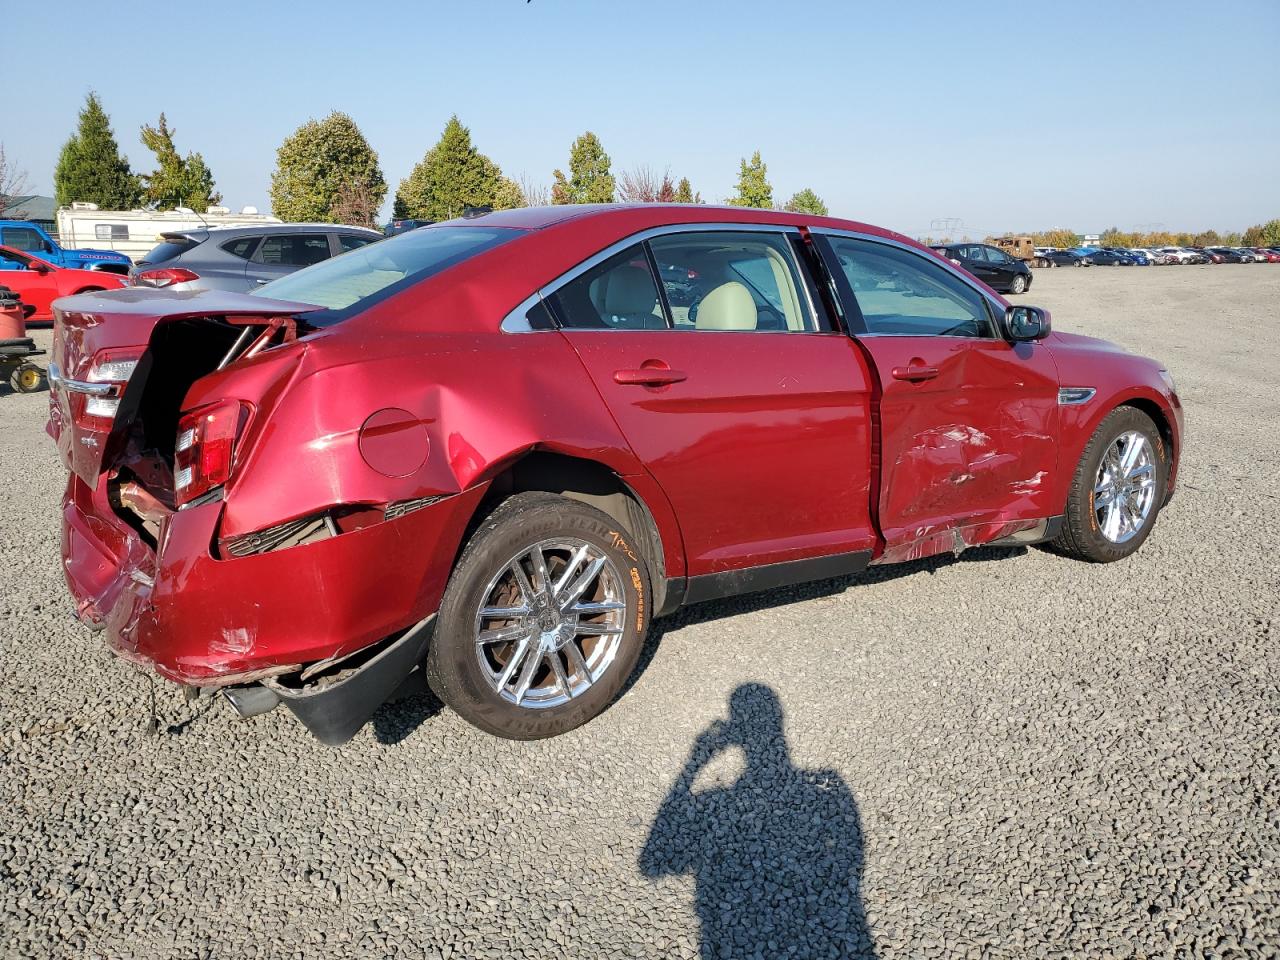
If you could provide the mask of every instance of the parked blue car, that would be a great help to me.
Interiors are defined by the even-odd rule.
[[[126,255],[113,251],[85,249],[67,249],[62,247],[39,225],[28,221],[12,220],[0,220],[0,245],[23,252],[57,266],[69,268],[95,270],[127,275],[133,263]],[[16,268],[11,262],[0,262],[0,270]]]

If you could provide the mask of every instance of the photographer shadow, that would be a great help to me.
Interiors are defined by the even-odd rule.
[[[644,876],[693,875],[703,957],[875,957],[861,897],[863,850],[860,816],[852,793],[835,770],[799,770],[791,761],[784,733],[782,707],[773,689],[760,684],[743,684],[730,695],[728,721],[716,721],[696,739],[689,758],[656,815],[638,864]],[[746,766],[734,784],[694,792],[698,776],[719,753],[734,747],[742,748]]]

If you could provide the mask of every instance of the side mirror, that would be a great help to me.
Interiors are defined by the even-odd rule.
[[[1008,307],[1005,314],[1005,332],[1007,339],[1016,342],[1027,342],[1041,340],[1048,336],[1051,331],[1051,315],[1049,311],[1042,308],[1030,306],[1017,305]]]
[[[47,274],[49,271],[49,267],[42,262],[37,260],[31,260],[27,268],[38,274]]]

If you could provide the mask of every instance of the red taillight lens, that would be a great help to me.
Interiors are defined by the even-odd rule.
[[[135,284],[146,285],[160,288],[179,283],[189,282],[199,279],[199,275],[189,270],[178,268],[160,268],[139,272],[134,277]]]
[[[248,418],[249,408],[238,401],[227,400],[202,407],[180,418],[175,449],[175,498],[178,506],[184,505],[225,484],[230,478],[234,462],[236,442]]]

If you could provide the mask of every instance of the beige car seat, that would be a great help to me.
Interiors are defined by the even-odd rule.
[[[625,266],[613,270],[593,282],[590,294],[606,324],[619,327],[644,329],[665,326],[665,320],[656,313],[657,295],[652,278],[648,270],[639,267]]]
[[[697,330],[757,330],[758,310],[751,295],[745,285],[736,281],[729,281],[715,288],[703,298],[697,306],[696,325]]]

